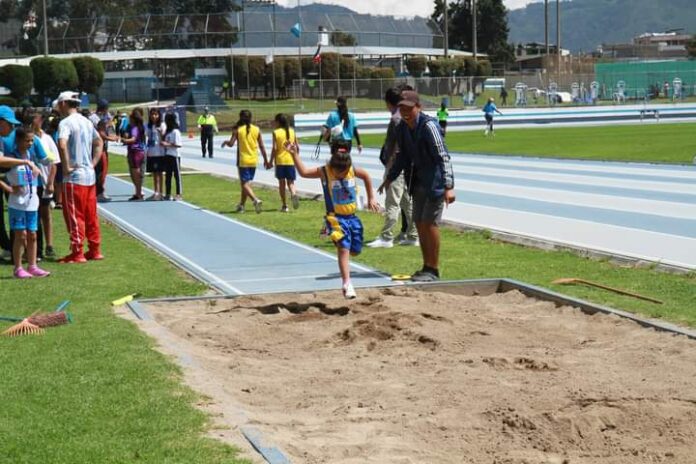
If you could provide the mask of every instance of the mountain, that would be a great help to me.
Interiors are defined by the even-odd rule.
[[[633,37],[645,32],[662,32],[670,29],[683,28],[687,32],[696,33],[696,0],[567,0],[561,2],[561,38],[562,46],[576,52],[582,51],[589,52],[595,50],[601,43],[629,43]],[[543,2],[533,3],[524,8],[513,10],[508,13],[508,21],[510,29],[510,39],[512,43],[544,42],[544,9]],[[556,43],[556,0],[549,0],[549,42]]]

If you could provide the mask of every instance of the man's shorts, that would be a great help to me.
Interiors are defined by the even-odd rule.
[[[325,217],[325,219],[330,238],[338,247],[350,250],[351,255],[359,255],[362,249],[363,237],[363,226],[359,218],[355,215],[345,216],[339,216],[330,214]]]
[[[281,166],[276,166],[275,171],[275,177],[278,179],[284,179],[292,181],[296,181],[296,169],[294,165],[279,165]]]
[[[412,216],[415,223],[433,224],[437,226],[441,224],[444,207],[444,194],[438,197],[432,198],[427,190],[419,188],[416,188],[413,195],[413,211]]]
[[[132,151],[127,154],[128,165],[132,169],[136,169],[141,168],[145,160],[145,153],[142,151]]]
[[[239,176],[240,182],[245,183],[252,181],[254,179],[256,168],[254,167],[239,167]]]
[[[165,163],[164,156],[148,156],[146,164],[148,173],[157,173],[164,172],[165,168]]]
[[[38,229],[38,211],[25,211],[9,208],[8,210],[9,216],[10,230],[15,231],[25,231],[36,232]]]

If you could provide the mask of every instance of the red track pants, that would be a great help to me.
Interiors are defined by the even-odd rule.
[[[99,254],[101,238],[99,222],[97,214],[97,209],[96,190],[95,185],[88,186],[84,186],[71,183],[63,183],[63,213],[70,239],[71,254],[83,254],[83,243],[86,237],[88,243],[90,252]]]

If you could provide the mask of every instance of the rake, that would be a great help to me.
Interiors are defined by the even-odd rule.
[[[18,323],[2,332],[2,336],[16,336],[34,334],[41,334],[45,333],[44,328],[67,324],[72,322],[72,315],[63,310],[70,304],[69,300],[64,300],[53,313],[34,314],[26,318],[5,316],[0,316],[0,320],[14,322]]]
[[[622,289],[611,287],[587,280],[576,278],[563,278],[552,281],[553,284],[559,284],[563,285],[568,284],[582,284],[594,287],[599,288],[619,294],[651,302],[657,304],[663,304],[663,301],[635,293]]]

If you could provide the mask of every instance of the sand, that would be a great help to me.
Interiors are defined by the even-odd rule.
[[[289,456],[293,463],[409,463],[582,464],[696,463],[696,343],[684,337],[655,332],[614,316],[584,314],[579,311],[528,298],[518,292],[471,297],[401,288],[360,291],[360,298],[347,303],[337,292],[296,295],[274,295],[226,300],[150,304],[146,307],[156,320],[145,329],[157,337],[167,332],[164,350],[175,345],[190,352],[183,371],[194,365],[199,375],[186,377],[193,388],[211,397],[205,406],[229,424],[227,437],[239,445],[238,427],[244,423],[260,430]]]

